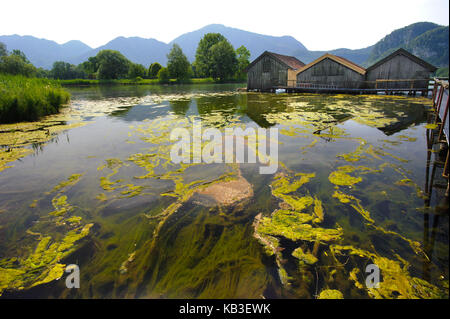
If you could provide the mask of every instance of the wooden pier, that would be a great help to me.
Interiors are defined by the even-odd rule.
[[[447,187],[445,195],[448,199],[449,193],[449,140],[450,136],[449,129],[449,84],[448,79],[438,79],[434,79],[434,84],[432,96],[433,104],[433,111],[429,116],[426,135],[427,137],[428,151],[427,162],[429,167],[432,152],[437,150],[438,157],[433,164],[433,173],[436,166],[442,166],[442,176],[447,179]],[[433,178],[431,178],[431,185],[433,182]],[[427,169],[427,176],[428,174],[428,167]]]
[[[319,93],[342,94],[376,94],[383,93],[387,95],[401,93],[414,96],[419,94],[426,97],[434,88],[430,84],[431,79],[401,79],[397,80],[387,80],[365,81],[361,81],[354,84],[347,88],[334,85],[303,83],[293,82],[293,80],[288,81],[288,86],[275,86],[266,91],[275,93],[278,90],[283,90],[287,93]]]

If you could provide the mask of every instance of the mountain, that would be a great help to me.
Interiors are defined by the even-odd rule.
[[[409,43],[406,47],[406,49],[415,55],[420,57],[432,64],[439,67],[449,66],[449,26],[445,26],[443,27],[437,27],[422,34],[411,41]]]
[[[305,46],[294,38],[290,36],[282,36],[278,37],[259,34],[225,26],[220,24],[211,24],[192,32],[186,33],[178,37],[169,43],[170,46],[175,43],[179,45],[190,61],[194,61],[195,57],[195,54],[198,43],[205,34],[210,33],[220,33],[228,39],[235,49],[244,44],[251,53],[251,59],[254,59],[266,50],[286,55],[292,55],[296,52],[308,52]]]
[[[293,55],[306,64],[311,62],[326,53],[330,53],[339,56],[343,57],[357,64],[363,65],[365,61],[369,58],[371,50],[372,50],[373,46],[369,46],[369,47],[361,49],[355,49],[355,50],[343,48],[333,50],[329,51],[296,51]]]
[[[92,49],[81,41],[73,40],[61,45],[53,41],[38,38],[31,36],[8,35],[6,36],[0,36],[0,42],[4,43],[9,51],[16,49],[21,50],[34,65],[38,67],[42,67],[48,69],[52,67],[53,62],[61,60],[67,61],[72,57],[79,56]]]
[[[69,63],[78,64],[87,60],[89,57],[94,56],[100,51],[106,49],[115,50],[119,51],[130,60],[136,63],[143,64],[144,66],[148,66],[152,63],[156,61],[164,65],[168,62],[166,56],[170,49],[169,45],[154,39],[148,39],[137,37],[117,37],[106,44],[95,49],[92,49],[85,53],[68,60]]]
[[[441,26],[433,23],[427,22],[418,22],[402,28],[398,29],[387,35],[382,39],[375,44],[365,64],[369,66],[375,63],[379,60],[388,55],[396,50],[401,47],[409,50],[408,48],[416,38],[423,34],[436,28],[440,28]],[[447,52],[448,50],[448,38],[447,40]],[[419,55],[419,57],[424,58],[424,57]]]

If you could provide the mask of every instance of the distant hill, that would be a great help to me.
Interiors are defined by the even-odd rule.
[[[205,34],[210,33],[220,33],[228,39],[235,49],[244,44],[251,53],[251,59],[254,59],[266,50],[286,55],[293,55],[297,52],[308,52],[305,46],[294,38],[290,36],[284,36],[278,37],[259,34],[225,26],[218,24],[212,24],[192,32],[186,33],[178,37],[169,43],[170,46],[174,43],[179,44],[190,61],[194,61],[195,57],[195,54],[198,43]]]
[[[70,41],[61,45],[55,42],[30,36],[0,36],[0,41],[7,45],[8,50],[21,49],[35,66],[50,69],[54,61],[61,60],[75,64],[79,64],[91,56],[95,56],[100,50],[107,49],[118,50],[133,62],[142,64],[147,67],[154,62],[158,62],[165,66],[167,62],[166,56],[174,43],[179,44],[191,62],[195,60],[195,52],[199,41],[207,33],[214,32],[223,34],[231,43],[235,49],[242,45],[246,46],[250,51],[252,60],[267,50],[282,54],[295,56],[303,62],[308,63],[328,52],[336,55],[341,56],[365,67],[369,66],[397,49],[402,47],[432,64],[439,67],[448,67],[449,52],[449,27],[427,22],[419,22],[394,31],[373,45],[366,48],[353,50],[344,48],[327,51],[309,51],[301,42],[290,36],[277,37],[259,34],[217,24],[212,24],[195,31],[185,33],[167,44],[155,39],[148,39],[137,37],[118,37],[100,47],[93,49],[80,41]]]
[[[61,60],[67,61],[74,57],[81,55],[92,49],[92,48],[82,42],[77,40],[73,40],[63,44],[59,44],[49,40],[36,38],[32,36],[6,35],[8,36],[0,36],[0,42],[4,43],[9,51],[16,49],[21,50],[34,65],[38,67],[42,67],[48,69],[52,67],[53,62]]]
[[[406,47],[406,49],[415,55],[420,57],[432,64],[439,67],[449,66],[449,25],[444,27],[437,27],[422,34],[411,41],[409,43]]]
[[[448,26],[444,27],[430,22],[418,22],[394,31],[385,37],[374,45],[369,57],[364,64],[366,66],[370,66],[399,48],[403,48],[425,60],[433,64],[437,63],[437,66],[441,66],[448,65],[448,50],[449,46],[448,37]],[[441,57],[447,55],[447,60],[443,62]],[[445,39],[445,28],[447,31],[447,35]]]
[[[78,64],[87,60],[89,57],[94,56],[100,51],[106,49],[116,50],[119,51],[131,61],[142,64],[147,67],[152,63],[156,61],[164,65],[168,62],[166,56],[170,49],[169,45],[163,42],[153,39],[148,39],[137,37],[117,37],[106,44],[100,47],[88,51],[83,54],[68,60],[69,63]]]
[[[369,58],[371,50],[372,50],[373,46],[371,46],[366,48],[353,50],[344,48],[327,51],[298,51],[292,54],[300,60],[305,63],[309,63],[326,53],[330,53],[339,56],[343,57],[357,64],[363,65],[365,61]]]

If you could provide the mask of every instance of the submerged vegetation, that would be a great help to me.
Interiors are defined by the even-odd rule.
[[[102,97],[100,101],[77,98],[76,94],[67,113],[51,116],[40,122],[0,125],[0,144],[6,146],[1,154],[3,169],[0,179],[29,173],[31,169],[14,159],[33,153],[32,143],[47,143],[57,132],[90,122],[84,129],[72,131],[70,141],[53,147],[80,150],[80,155],[70,154],[56,158],[54,165],[66,160],[60,172],[51,172],[25,181],[43,186],[39,191],[22,190],[13,196],[1,194],[0,219],[5,228],[1,228],[0,290],[5,296],[33,291],[40,296],[48,296],[50,286],[52,297],[114,298],[252,298],[271,297],[294,298],[448,298],[448,266],[435,261],[448,258],[448,245],[437,236],[434,256],[423,238],[423,204],[426,197],[418,186],[423,181],[415,173],[423,165],[407,152],[420,152],[425,145],[420,133],[424,128],[423,110],[430,104],[425,99],[375,96],[265,95],[231,92],[165,92],[127,97],[121,91],[118,98]],[[175,127],[191,129],[193,122],[200,119],[205,128],[279,127],[279,171],[273,175],[259,175],[253,164],[175,164],[170,160],[171,130]],[[87,284],[69,292],[61,279],[66,264],[76,263],[82,268],[81,281]],[[381,270],[382,281],[379,289],[365,287],[365,265],[376,263]],[[111,129],[107,139],[96,132],[106,128]],[[43,169],[38,155],[32,169]],[[423,265],[428,265],[433,270],[422,274]],[[257,143],[247,143],[249,148],[256,152]],[[97,95],[100,90],[89,88],[88,93]],[[8,186],[8,192],[24,184]],[[370,132],[361,137],[361,128]],[[86,144],[86,133],[93,140]],[[114,148],[108,147],[113,139]]]
[[[60,279],[63,275],[66,268],[62,260],[74,252],[76,243],[88,235],[89,231],[93,224],[81,224],[81,217],[73,215],[67,216],[73,208],[67,202],[66,190],[78,182],[81,175],[71,175],[68,180],[62,182],[54,187],[52,191],[47,193],[47,196],[55,194],[51,201],[55,210],[49,213],[49,218],[43,217],[40,221],[39,225],[32,230],[28,228],[27,233],[30,237],[35,237],[37,242],[34,248],[32,245],[29,250],[24,256],[8,258],[0,260],[0,297],[4,290],[17,290],[28,289]],[[47,231],[56,227],[60,230],[53,236],[42,233]],[[34,210],[38,207],[40,200],[35,200],[30,208]]]

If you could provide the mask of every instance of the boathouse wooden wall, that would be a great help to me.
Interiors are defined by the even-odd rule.
[[[431,75],[430,70],[407,57],[407,56],[399,54],[374,67],[370,67],[367,69],[366,78],[367,81],[385,80],[414,79],[428,79]],[[383,83],[379,82],[378,88],[399,88],[410,87],[411,84],[406,82],[395,82],[391,83],[387,82]],[[428,85],[428,81],[415,81],[413,87],[416,88],[426,88]]]
[[[287,86],[288,67],[269,55],[263,55],[261,59],[248,69],[247,84],[247,89],[250,90],[256,89],[261,90],[269,90],[276,86]]]
[[[297,84],[304,83],[326,85],[333,85],[342,88],[361,88],[365,79],[365,76],[331,59],[326,58],[307,69],[297,74]]]

